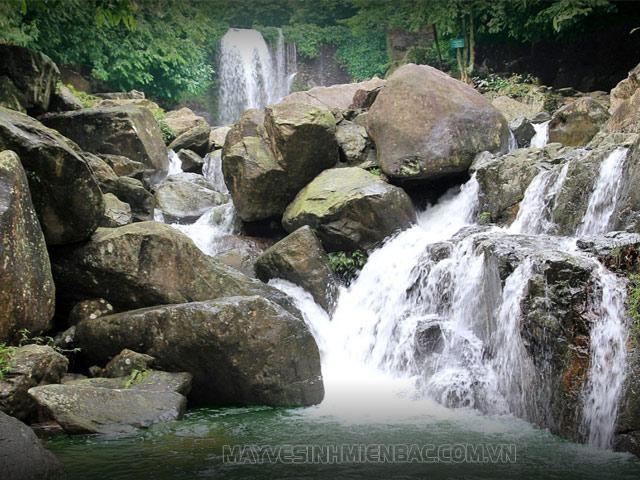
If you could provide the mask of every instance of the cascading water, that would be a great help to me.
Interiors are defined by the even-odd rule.
[[[251,108],[261,108],[280,99],[289,93],[290,79],[295,73],[296,61],[289,56],[295,55],[295,48],[287,46],[280,30],[275,50],[273,54],[259,31],[251,29],[238,29],[232,28],[222,37],[220,49],[219,74],[220,84],[218,106],[219,111],[218,116],[221,124],[228,124],[237,120],[244,111]]]
[[[601,234],[607,232],[612,215],[615,211],[618,195],[622,182],[624,164],[628,153],[628,149],[619,147],[612,151],[602,162],[600,167],[599,174],[588,204],[587,210],[578,229],[577,234],[583,236]]]
[[[213,186],[214,190],[223,193],[228,194],[229,192],[224,180],[224,177],[222,169],[222,162],[221,155],[214,152],[212,152],[207,154],[204,158],[203,171],[202,170],[203,175],[209,182]]]
[[[541,148],[545,146],[548,142],[549,132],[549,121],[545,122],[536,124],[534,122],[533,126],[535,130],[535,133],[531,140],[530,147],[536,147]]]
[[[178,156],[173,150],[169,149],[168,154],[168,166],[169,164],[167,175],[174,175],[182,172],[182,162]]]

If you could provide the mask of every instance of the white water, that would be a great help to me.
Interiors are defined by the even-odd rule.
[[[203,175],[213,187],[214,190],[223,193],[228,194],[229,192],[224,180],[224,177],[222,167],[221,155],[217,152],[210,152],[204,158]]]
[[[517,149],[518,148],[518,144],[515,136],[513,132],[514,131],[509,130],[508,153],[509,152],[510,152]]]
[[[412,419],[436,411],[446,416],[446,407],[470,407],[485,413],[514,415],[531,421],[545,417],[549,406],[539,403],[539,377],[520,335],[521,305],[537,267],[532,259],[523,260],[502,284],[495,268],[473,244],[477,234],[472,233],[460,240],[453,237],[460,229],[473,224],[477,209],[478,184],[473,178],[458,194],[450,193],[419,216],[418,224],[390,239],[372,254],[357,279],[346,289],[342,290],[332,319],[301,288],[278,280],[271,283],[294,297],[320,347],[326,395],[317,412],[352,419]],[[600,447],[610,447],[617,411],[617,403],[624,380],[626,332],[624,306],[624,287],[618,278],[593,259],[594,280],[602,288],[602,296],[593,300],[598,317],[591,333],[591,364],[583,402],[583,434],[590,444]],[[566,178],[568,164],[540,173],[537,185],[530,186],[529,202],[548,210]],[[557,236],[559,250],[576,255],[574,240]],[[521,223],[520,231],[540,230],[545,213],[540,218]],[[421,341],[432,342],[424,351],[418,347]],[[491,232],[505,234],[508,230],[495,227]]]
[[[549,121],[537,124],[532,124],[535,130],[535,133],[531,140],[530,147],[536,147],[541,148],[545,146],[548,142],[549,132]]]
[[[587,210],[576,233],[581,236],[601,234],[607,232],[612,215],[615,210],[619,192],[623,179],[623,170],[628,151],[628,149],[619,147],[612,151],[602,162],[600,167],[599,174],[588,204]]]
[[[261,108],[270,103],[274,103],[289,93],[290,83],[295,73],[295,56],[295,48],[286,46],[280,30],[275,52],[272,53],[260,32],[252,29],[238,29],[232,28],[221,38],[219,66],[219,120],[221,124],[228,124],[236,121],[245,110],[252,108]]]
[[[182,162],[178,156],[173,150],[169,149],[168,154],[169,165],[167,174],[168,176],[177,174],[182,173]]]

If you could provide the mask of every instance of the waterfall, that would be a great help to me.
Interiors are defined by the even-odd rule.
[[[562,187],[566,179],[570,162],[568,161],[559,169],[543,169],[537,174],[529,185],[526,191],[515,220],[509,228],[510,233],[526,233],[531,234],[548,233],[553,228],[553,223],[550,219],[552,211],[555,206],[556,198]]]
[[[274,52],[270,50],[261,33],[256,30],[231,28],[222,38],[220,47],[219,68],[219,82],[220,80],[218,107],[219,111],[218,117],[221,124],[228,124],[237,120],[244,111],[251,108],[261,108],[270,103],[274,103],[289,93],[290,78],[295,72],[295,59],[290,59],[290,54],[295,52],[285,42],[280,29]]]
[[[625,378],[626,370],[626,346],[628,334],[625,306],[625,297],[626,285],[624,280],[618,277],[599,264],[596,273],[602,296],[599,306],[598,317],[590,332],[590,364],[587,385],[584,392],[583,431],[590,444],[602,448],[611,448],[620,395]]]
[[[517,149],[518,145],[517,140],[512,130],[509,130],[508,153],[509,152],[510,152]]]
[[[590,235],[595,235],[607,232],[612,215],[615,210],[619,191],[622,183],[624,163],[629,149],[620,147],[614,150],[602,161],[593,192],[590,197],[587,209],[576,234],[581,236]]]
[[[537,124],[532,124],[535,130],[535,133],[531,140],[530,146],[535,147],[542,148],[547,144],[549,135],[549,121]]]
[[[167,175],[174,175],[182,172],[182,163],[180,159],[176,153],[172,149],[168,149],[168,155],[169,165]]]
[[[221,151],[208,153],[204,158],[203,171],[203,175],[213,187],[214,190],[223,193],[228,194],[229,192],[224,180],[224,177],[222,169]]]

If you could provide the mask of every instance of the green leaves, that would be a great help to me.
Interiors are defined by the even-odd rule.
[[[360,250],[356,250],[352,252],[345,252],[341,251],[337,252],[332,252],[328,254],[330,267],[343,282],[348,285],[357,275],[364,266],[368,257],[365,251]]]

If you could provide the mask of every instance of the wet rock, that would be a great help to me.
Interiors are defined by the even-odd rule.
[[[225,126],[220,127],[215,127],[211,129],[209,139],[209,151],[223,148],[226,140],[227,135],[232,128]]]
[[[64,385],[85,386],[114,389],[131,389],[135,390],[164,392],[168,391],[178,393],[187,397],[191,389],[192,375],[186,372],[168,372],[146,369],[129,372],[126,376],[103,378],[105,377],[85,378],[80,378],[63,382]]]
[[[157,423],[180,419],[186,410],[186,398],[182,395],[171,391],[132,389],[120,389],[104,388],[85,385],[65,384],[67,385],[50,385],[32,388],[29,393],[43,411],[42,416],[55,420],[67,433],[102,433],[107,434],[132,432],[137,428],[145,428]]]
[[[31,199],[26,175],[19,158],[15,153],[8,151],[0,152],[0,265],[4,266],[0,270],[0,342],[10,342],[18,340],[20,330],[27,329],[35,334],[50,329],[55,306],[55,291],[46,244]]]
[[[169,148],[175,151],[183,150],[190,150],[201,156],[203,156],[207,154],[209,150],[209,142],[210,128],[208,124],[200,124],[186,131],[178,136],[170,143]]]
[[[59,69],[50,58],[43,54],[20,46],[5,44],[0,44],[0,58],[4,59],[0,66],[0,76],[7,76],[20,94],[20,104],[31,114],[38,114],[48,111],[50,99],[60,75]]]
[[[508,125],[504,117],[481,95],[472,88],[429,66],[409,64],[401,67],[391,76],[369,111],[367,129],[376,146],[379,165],[384,173],[391,178],[402,180],[424,181],[450,177],[466,172],[477,154],[482,151],[498,152],[507,150],[509,135]]]
[[[21,420],[27,420],[32,419],[35,412],[35,405],[27,392],[32,387],[60,382],[63,376],[67,372],[68,360],[49,346],[27,345],[22,347],[16,347],[11,351],[9,361],[9,370],[5,375],[4,379],[0,381],[0,411],[4,412]]]
[[[105,376],[112,378],[121,377],[125,377],[131,374],[135,370],[141,371],[149,369],[155,361],[154,357],[127,349],[123,349],[120,353],[111,359],[105,367]]]
[[[184,149],[177,152],[178,157],[181,162],[181,167],[184,172],[203,174],[202,173],[204,162],[203,158],[199,155],[191,150]]]
[[[192,223],[211,208],[228,202],[228,196],[215,191],[210,183],[201,175],[190,173],[180,173],[169,177],[157,187],[155,195],[157,208],[161,210],[166,222]]]
[[[640,234],[625,232],[616,231],[609,232],[601,236],[578,239],[576,243],[578,248],[595,256],[611,271],[626,273],[640,271]]]
[[[596,101],[588,97],[584,97],[562,107],[553,114],[549,126],[549,142],[558,142],[570,146],[584,146],[590,141],[608,119],[609,115],[605,107]]]
[[[256,278],[255,265],[256,261],[268,246],[274,242],[245,236],[232,235],[218,240],[217,252],[215,256],[216,260],[252,278]]]
[[[206,300],[235,295],[260,295],[270,298],[292,311],[297,312],[287,297],[277,290],[245,276],[202,253],[188,237],[170,226],[157,222],[141,222],[114,229],[100,228],[88,243],[56,249],[52,254],[52,268],[55,281],[60,293],[60,300],[69,303],[91,298],[104,298],[117,309],[130,309],[163,304]]]
[[[131,207],[126,203],[121,201],[114,195],[110,193],[106,193],[104,196],[105,206],[105,213],[100,226],[113,228],[125,225],[131,223],[132,221]]]
[[[167,151],[162,138],[162,134],[158,125],[152,114],[148,109],[131,106],[105,107],[84,109],[76,111],[59,113],[51,113],[42,117],[42,122],[49,127],[54,129],[76,142],[83,150],[97,154],[109,154],[122,155],[151,167],[161,170],[166,170],[168,166]]]
[[[414,337],[414,348],[417,360],[419,361],[434,353],[441,353],[444,347],[444,340],[442,331],[439,324],[435,323],[436,324],[420,324],[417,328]]]
[[[164,120],[169,127],[175,134],[178,137],[189,130],[193,129],[195,127],[208,126],[207,121],[202,117],[197,115],[190,109],[186,107],[180,108],[182,109],[167,112],[165,116]]]
[[[40,441],[36,436],[32,429],[18,420],[0,412],[0,437],[2,445],[0,452],[0,469],[4,478],[8,480],[52,480],[60,478],[63,470],[62,465],[51,452],[45,449]]]
[[[195,403],[223,404],[308,405],[322,401],[323,393],[318,349],[313,338],[302,319],[289,313],[273,302],[257,296],[223,298],[212,301],[162,306],[126,312],[95,320],[82,322],[78,329],[78,339],[91,359],[100,362],[124,348],[131,348],[155,357],[159,368],[170,371],[186,371],[193,374],[193,385],[190,397]]]
[[[266,282],[274,278],[287,280],[301,287],[310,293],[318,304],[328,312],[333,310],[334,302],[337,298],[338,288],[337,282],[329,263],[329,259],[318,238],[308,226],[303,226],[275,244],[264,252],[256,262],[256,273],[259,278]]]
[[[533,137],[536,133],[532,123],[527,118],[523,117],[519,117],[509,122],[509,127],[515,136],[518,147],[523,148],[529,146]]]
[[[305,225],[310,226],[317,234],[327,251],[365,249],[373,248],[390,235],[411,225],[416,219],[414,208],[409,197],[402,189],[388,184],[377,176],[357,167],[329,169],[317,177],[299,193],[284,213],[283,226],[289,233]]]
[[[32,200],[47,243],[52,245],[81,241],[89,237],[98,226],[104,212],[102,193],[85,159],[74,150],[75,146],[56,131],[47,128],[37,121],[27,116],[11,110],[0,108],[0,150],[9,149],[17,153],[26,172]]]

